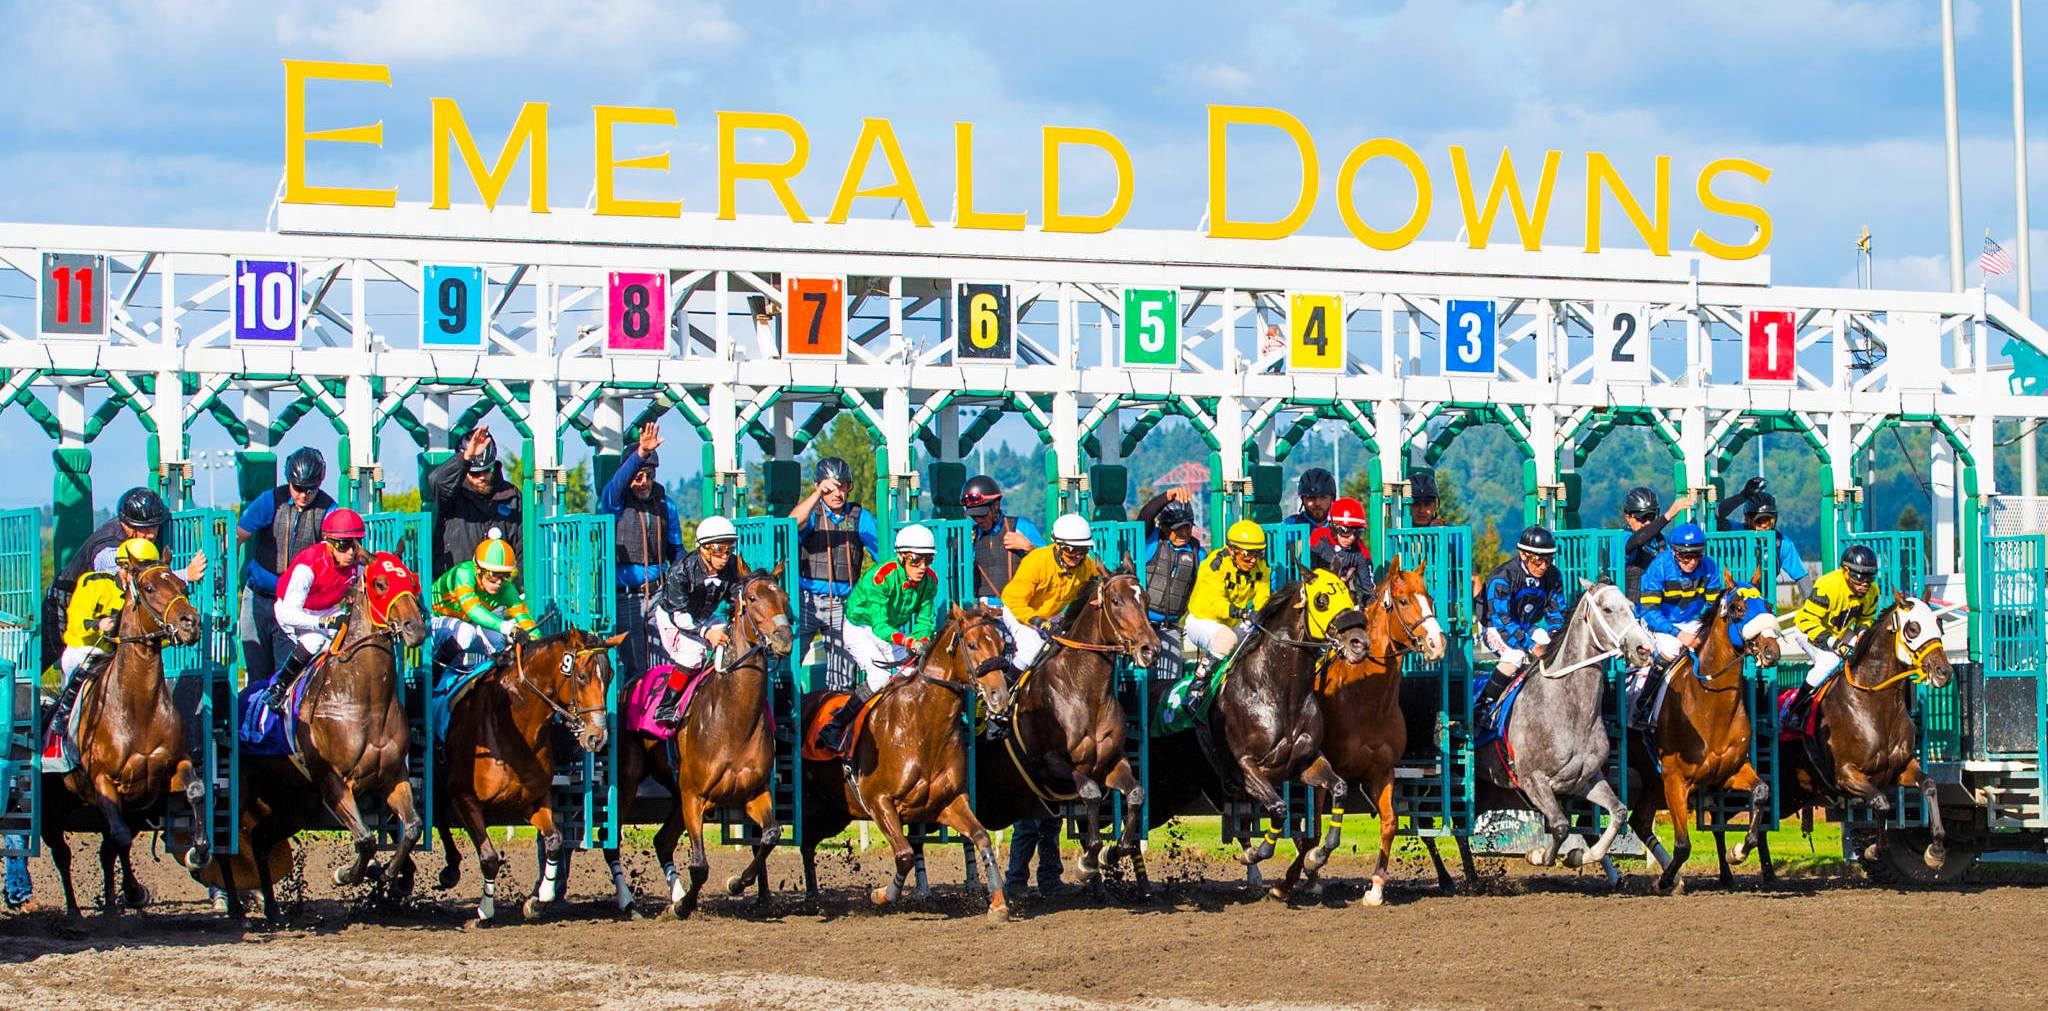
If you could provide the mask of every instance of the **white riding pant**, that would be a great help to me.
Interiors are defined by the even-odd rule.
[[[1675,660],[1685,651],[1678,634],[1668,633],[1658,631],[1651,633],[1657,654],[1661,658],[1667,660]],[[1695,620],[1677,624],[1679,633],[1697,635],[1701,627],[1701,621]]]
[[[869,692],[879,691],[895,676],[907,673],[912,669],[901,663],[912,655],[907,648],[883,639],[864,626],[849,624],[842,627],[843,647],[853,658]]]
[[[1183,628],[1186,642],[1193,645],[1209,656],[1220,660],[1228,655],[1236,646],[1239,640],[1236,629],[1231,625],[1189,614],[1184,620]]]
[[[452,639],[457,649],[465,653],[480,653],[486,655],[493,655],[505,647],[506,637],[501,633],[489,630],[460,618],[437,614],[431,619],[430,628],[435,647]]]
[[[1507,644],[1499,630],[1490,626],[1481,628],[1480,639],[1483,646],[1497,656],[1496,670],[1504,676],[1513,676],[1529,660],[1530,652]],[[1531,631],[1531,643],[1538,645],[1546,645],[1552,640],[1546,629],[1537,628]]]
[[[284,630],[300,648],[312,655],[317,656],[326,650],[335,636],[337,630],[316,627],[311,629],[289,628]]]
[[[725,623],[713,621],[700,630],[691,616],[684,612],[676,612],[664,607],[656,607],[654,611],[654,629],[659,648],[675,666],[691,670],[702,669],[711,659],[711,648],[703,637],[711,632],[725,627]]]
[[[1006,606],[1002,613],[1003,620],[1011,635],[1015,648],[1014,664],[1020,670],[1029,668],[1044,648],[1045,640],[1037,631],[1015,617]]]
[[[1838,653],[1815,644],[1799,629],[1793,627],[1780,630],[1779,640],[1781,644],[1798,648],[1810,658],[1812,666],[1805,680],[1807,687],[1818,687],[1843,664],[1843,657]]]
[[[95,646],[66,646],[60,655],[59,668],[66,683],[90,660],[104,652]]]

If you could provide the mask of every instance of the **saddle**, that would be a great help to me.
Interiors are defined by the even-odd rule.
[[[845,736],[842,750],[836,752],[822,747],[817,741],[823,729],[838,713],[852,702],[851,692],[828,691],[821,694],[819,702],[805,724],[800,751],[803,760],[824,762],[848,759],[854,754],[868,718],[875,705],[890,691],[888,686],[865,701],[855,715],[853,725]]]
[[[1803,731],[1797,732],[1791,730],[1786,726],[1792,700],[1797,694],[1797,687],[1780,690],[1777,700],[1778,734],[1780,741],[1814,741],[1819,721],[1821,703],[1831,689],[1844,676],[1845,665],[1831,674],[1814,693],[1803,723]]]

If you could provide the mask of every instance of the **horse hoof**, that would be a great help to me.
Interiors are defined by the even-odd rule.
[[[1749,851],[1745,841],[1739,842],[1730,850],[1728,862],[1732,865],[1740,865],[1745,861]]]
[[[140,910],[147,907],[151,901],[151,894],[147,888],[138,884],[135,888],[124,890],[123,897],[123,903],[128,909]]]
[[[1383,885],[1375,884],[1363,898],[1363,907],[1381,907],[1384,903]]]
[[[348,887],[354,885],[358,880],[357,876],[349,873],[349,868],[345,866],[336,868],[332,875],[333,883],[338,887]]]
[[[1569,869],[1577,869],[1583,865],[1585,850],[1572,850],[1561,854],[1559,861],[1562,866]]]
[[[1330,855],[1330,851],[1321,846],[1316,846],[1310,850],[1303,857],[1302,863],[1304,871],[1312,874],[1322,868],[1327,864]]]
[[[877,906],[888,906],[892,900],[889,889],[882,887],[877,887],[870,890],[870,897],[871,903]]]
[[[749,883],[743,874],[736,874],[729,877],[724,885],[729,895],[736,896],[741,895],[746,889]]]
[[[196,844],[189,849],[183,862],[188,871],[197,872],[202,870],[211,863],[210,847],[204,841]]]
[[[1547,849],[1537,848],[1527,852],[1526,859],[1533,867],[1545,867],[1550,865],[1550,857]]]
[[[1946,864],[1946,848],[1939,844],[1930,844],[1926,849],[1923,856],[1925,864],[1931,869],[1939,870]]]
[[[1873,862],[1881,860],[1882,854],[1877,844],[1874,842],[1867,845],[1862,852],[1863,859]]]
[[[461,875],[459,865],[452,863],[444,866],[437,878],[437,889],[446,891],[453,888],[460,883]]]
[[[992,904],[986,914],[987,920],[992,923],[1008,923],[1011,919],[1011,913],[1009,907],[1003,904]]]
[[[546,911],[546,905],[536,897],[529,897],[522,905],[521,911],[523,918],[529,921],[536,921],[542,919]]]

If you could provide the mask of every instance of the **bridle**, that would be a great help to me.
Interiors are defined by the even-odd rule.
[[[1552,679],[1561,678],[1581,669],[1585,669],[1609,659],[1620,656],[1625,638],[1621,632],[1617,632],[1603,609],[1593,602],[1582,598],[1581,607],[1590,608],[1592,623],[1597,634],[1591,635],[1592,645],[1602,651],[1586,658],[1568,664],[1560,662],[1548,664],[1540,669],[1544,677]],[[1602,583],[1585,592],[1588,597],[1604,588],[1612,588],[1612,584]],[[1603,636],[1613,645],[1605,647],[1600,646]]]
[[[555,719],[566,725],[572,725],[586,715],[608,712],[606,705],[574,709],[540,689],[525,674],[525,643],[521,641],[513,646],[510,668],[515,679],[513,687],[521,689],[542,701],[552,712]],[[608,647],[600,646],[566,650],[560,664],[560,671],[565,681],[575,686],[599,675],[584,662],[589,656],[606,654]]]
[[[150,606],[144,583],[145,579],[152,573],[161,571],[169,576],[169,567],[160,564],[147,567],[137,572],[133,578],[131,591],[128,596],[138,611],[155,625],[154,629],[133,635],[109,637],[116,644],[167,642],[172,638],[166,616],[181,600],[189,607],[193,606],[186,592],[177,593],[158,610]]]
[[[1405,574],[1396,569],[1384,585],[1388,586],[1368,607],[1386,613],[1390,621],[1402,630],[1403,638],[1399,640],[1390,639],[1388,652],[1380,653],[1368,653],[1368,659],[1380,659],[1388,671],[1393,669],[1393,661],[1412,653],[1418,652],[1428,630],[1429,623],[1434,617],[1433,612],[1425,612],[1418,605],[1415,609],[1419,616],[1413,623],[1402,616],[1401,608],[1410,605],[1417,598],[1412,594],[1398,594],[1389,585],[1395,576]]]
[[[1053,635],[1048,637],[1063,647],[1099,654],[1132,654],[1140,644],[1138,640],[1118,630],[1112,617],[1109,592],[1110,584],[1119,577],[1114,574],[1096,578],[1092,603],[1102,614],[1104,623],[1117,641],[1100,643],[1079,641],[1060,635]],[[1150,625],[1147,621],[1142,626],[1149,629]],[[1142,608],[1142,598],[1137,605]]]
[[[746,592],[757,582],[774,583],[775,577],[767,571],[753,570],[731,591],[735,614],[730,624],[733,629],[733,637],[741,642],[752,640],[752,645],[719,668],[719,673],[726,674],[754,664],[754,659],[767,650],[768,638],[757,626],[760,622],[746,604]],[[777,624],[786,624],[788,620],[785,612],[777,615]],[[763,672],[767,672],[767,663],[763,661],[758,664]]]
[[[1845,661],[1843,669],[1843,679],[1854,688],[1873,693],[1885,690],[1909,679],[1915,683],[1924,682],[1927,676],[1926,662],[1933,655],[1942,650],[1943,644],[1939,635],[1934,635],[1921,647],[1913,649],[1906,643],[1899,610],[1895,607],[1888,612],[1887,619],[1891,622],[1893,638],[1893,657],[1908,653],[1913,658],[1910,665],[1876,685],[1866,685],[1855,681],[1853,666]]]

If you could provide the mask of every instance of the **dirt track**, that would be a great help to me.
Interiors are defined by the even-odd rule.
[[[201,890],[167,862],[138,868],[160,900],[147,914],[89,914],[76,924],[51,913],[0,918],[0,1007],[547,1007],[878,1007],[1317,1006],[1800,1006],[1805,1007],[2044,1006],[2048,991],[2048,892],[2012,884],[1939,893],[1898,893],[1838,878],[1800,880],[1765,894],[1751,875],[1730,895],[1695,874],[1692,893],[1672,899],[1645,895],[1639,883],[1606,895],[1592,875],[1496,876],[1484,895],[1439,897],[1425,887],[1424,867],[1404,866],[1384,909],[1357,907],[1359,862],[1340,857],[1334,886],[1320,904],[1292,908],[1246,895],[1233,865],[1184,862],[1154,872],[1176,882],[1147,906],[1099,905],[1080,897],[1021,902],[1016,922],[991,926],[959,889],[958,849],[933,857],[938,898],[884,913],[867,905],[864,888],[882,880],[881,859],[820,856],[828,896],[816,908],[801,901],[795,856],[779,855],[772,866],[781,892],[765,916],[741,900],[716,897],[688,923],[660,917],[654,865],[644,851],[633,860],[647,920],[622,923],[594,903],[610,890],[599,860],[579,860],[568,904],[543,922],[482,930],[463,928],[473,906],[474,878],[398,914],[367,915],[323,884],[338,847],[317,845],[307,864],[313,892],[284,931],[240,931],[204,909]],[[532,882],[532,852],[517,850],[507,896]],[[45,860],[35,868],[40,899],[61,899]],[[86,858],[81,893],[97,902],[98,866]],[[714,856],[714,885],[739,862],[723,851]],[[433,855],[423,861],[423,883],[441,866]]]

